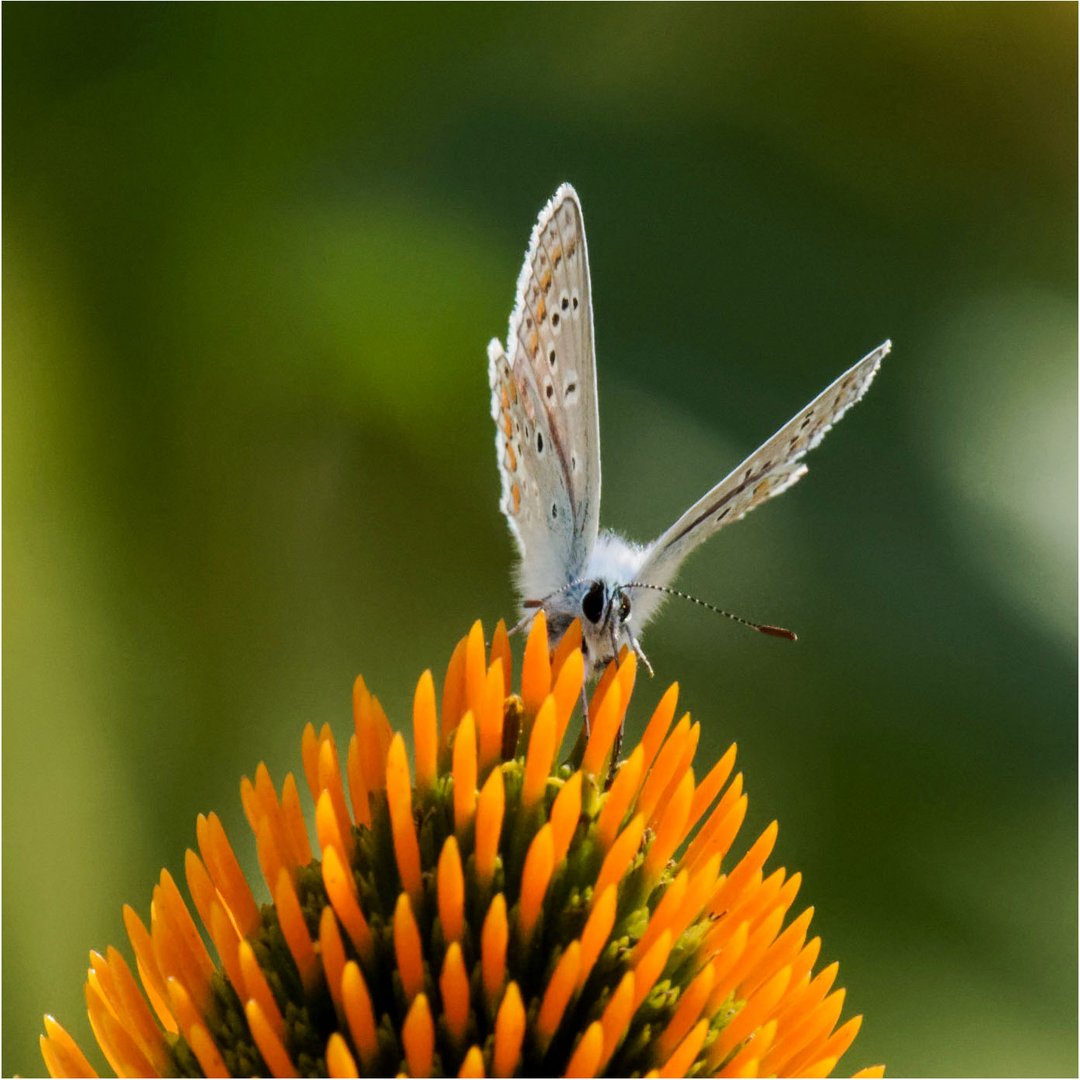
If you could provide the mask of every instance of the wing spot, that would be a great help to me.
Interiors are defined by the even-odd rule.
[[[571,455],[571,469],[575,474],[578,470],[577,460],[575,455]]]
[[[553,398],[554,394],[554,386],[549,380],[546,384],[545,389],[546,395],[549,400]]]
[[[566,385],[564,392],[564,398],[567,405],[572,404],[576,398],[577,387],[575,382],[571,382]]]
[[[548,357],[550,365],[554,367],[556,363],[556,351],[553,347],[549,353],[549,357]]]
[[[575,312],[579,309],[579,298],[576,292],[572,297],[572,305]]]
[[[563,295],[561,299],[560,305],[562,310],[565,311],[569,308],[569,304],[570,302],[567,296]]]
[[[558,327],[560,318],[558,312],[554,312],[552,316],[551,322],[553,327]]]
[[[536,443],[537,447],[537,453],[542,455],[544,447],[544,443],[542,433],[538,432],[537,433]]]
[[[553,520],[556,520],[558,516],[557,506],[554,502],[551,507],[551,515]]]
[[[717,523],[722,522],[726,516],[730,513],[730,507],[723,510],[716,518]]]

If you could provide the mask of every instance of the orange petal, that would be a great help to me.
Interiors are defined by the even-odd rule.
[[[683,776],[690,768],[696,752],[701,732],[701,725],[695,722],[691,724],[687,737],[682,746],[682,752],[676,763],[675,768],[653,811],[648,827],[655,828],[663,809],[671,799]],[[691,827],[689,823],[685,826],[687,836],[691,832]]]
[[[680,865],[693,869],[696,863],[714,853],[725,854],[727,849],[721,842],[720,832],[728,828],[727,823],[732,810],[742,795],[742,773],[736,775],[731,784],[711,812],[707,821],[698,831],[681,858]],[[732,832],[728,847],[735,836]]]
[[[435,1034],[431,1011],[425,994],[419,993],[412,1002],[401,1029],[403,1047],[410,1076],[415,1078],[431,1076],[432,1070]]]
[[[609,849],[625,817],[640,783],[644,759],[644,751],[640,743],[627,760],[620,766],[610,789],[604,796],[596,828],[597,841],[603,850]]]
[[[644,832],[644,820],[641,814],[637,814],[614,842],[604,859],[594,887],[594,897],[603,893],[608,886],[617,883],[625,877],[640,847]]]
[[[476,879],[482,891],[486,892],[491,884],[499,851],[505,800],[503,776],[501,769],[493,769],[485,782],[477,803],[474,854]]]
[[[527,813],[535,807],[544,794],[555,753],[556,715],[555,699],[549,696],[541,707],[532,726],[526,757],[521,798],[523,809]]]
[[[353,1043],[359,1054],[363,1068],[370,1072],[377,1058],[378,1048],[375,1019],[370,995],[360,968],[356,961],[350,960],[346,963],[342,976],[341,989],[346,1020]]]
[[[488,669],[484,684],[480,707],[477,718],[479,770],[481,776],[487,775],[488,770],[500,762],[502,753],[505,692],[503,669],[501,664],[494,664]]]
[[[554,864],[557,868],[565,858],[580,819],[582,800],[582,774],[578,770],[562,786],[553,803],[550,815],[550,823],[552,827]]]
[[[370,929],[357,900],[352,873],[343,864],[335,847],[328,847],[323,853],[322,870],[323,882],[334,911],[359,954],[366,962],[370,962],[373,952],[373,944]]]
[[[582,636],[582,628],[579,620],[575,619],[566,630],[558,643],[555,647],[552,662],[553,677],[557,680],[560,672],[565,663],[576,654],[581,652]]]
[[[724,1077],[760,1076],[761,1059],[770,1047],[775,1036],[778,1021],[774,1018],[758,1029],[742,1048],[725,1063],[719,1074]],[[714,1057],[710,1052],[710,1061]]]
[[[675,1013],[657,1041],[656,1046],[657,1058],[665,1060],[672,1054],[691,1027],[696,1022],[710,995],[714,981],[714,973],[712,964],[707,964],[694,978],[690,984],[680,995]]]
[[[450,736],[456,729],[466,709],[465,674],[465,662],[467,639],[461,639],[453,651],[444,680],[442,698],[440,748],[448,747]]]
[[[196,1057],[205,1077],[226,1077],[230,1076],[221,1054],[212,1039],[203,1018],[196,1010],[182,985],[176,979],[169,979],[167,985],[173,1009],[185,1038]],[[132,1075],[143,1075],[140,1071]]]
[[[318,774],[318,763],[319,741],[312,723],[308,721],[303,730],[301,744],[302,759],[305,776],[313,800],[318,798],[319,791]]]
[[[663,811],[653,840],[645,858],[645,874],[650,883],[657,882],[671,857],[686,835],[686,822],[689,814],[694,788],[694,771],[687,769]]]
[[[604,767],[608,755],[624,718],[626,703],[622,696],[622,690],[619,681],[615,680],[604,695],[598,710],[590,711],[591,732],[582,761],[582,770],[597,776]],[[633,662],[632,654],[627,662]]]
[[[581,951],[578,978],[578,989],[583,987],[610,935],[614,925],[617,903],[617,885],[611,884],[593,901],[593,905],[581,935]]]
[[[546,615],[541,608],[534,617],[526,643],[522,666],[522,696],[526,712],[530,716],[536,716],[551,689],[552,676],[548,645]]]
[[[353,817],[357,824],[370,826],[372,822],[371,811],[361,758],[360,744],[354,732],[350,738],[346,766]]]
[[[437,770],[438,736],[434,682],[431,671],[427,669],[418,682],[414,696],[413,712],[414,749],[416,761],[416,785],[419,791],[433,788]]]
[[[514,1075],[518,1067],[525,1028],[525,1012],[520,992],[516,983],[512,981],[507,988],[495,1019],[494,1032],[493,1073],[497,1076],[509,1077]]]
[[[457,729],[453,749],[453,789],[455,820],[455,828],[460,838],[472,821],[476,804],[477,761],[475,724],[473,714],[470,710],[465,715]]]
[[[407,893],[401,893],[398,899],[394,914],[393,929],[394,948],[403,989],[407,1001],[412,1001],[424,988],[424,965],[421,938]]]
[[[474,1045],[469,1049],[464,1058],[458,1074],[459,1078],[474,1078],[481,1080],[485,1077],[484,1060],[480,1048]]]
[[[450,1035],[457,1043],[463,1041],[467,1032],[470,1010],[469,978],[465,967],[460,944],[454,940],[447,949],[440,978],[440,990],[443,1012]]]
[[[223,899],[240,935],[245,936],[254,932],[261,925],[261,917],[249,885],[240,867],[220,820],[216,814],[212,813],[207,817],[199,816],[197,823],[197,837],[204,864]]]
[[[545,1049],[558,1028],[570,998],[577,989],[581,955],[581,944],[575,940],[564,950],[557,963],[548,982],[541,1004],[536,1023],[536,1029],[541,1047]]]
[[[637,1010],[645,1000],[663,971],[671,952],[673,941],[671,930],[664,930],[650,948],[644,953],[634,969],[635,975],[635,993],[633,1005],[633,1011]]]
[[[554,867],[553,831],[549,822],[539,830],[530,844],[524,863],[519,904],[520,929],[525,945],[529,944],[545,898]]]
[[[299,1076],[280,1038],[264,1016],[257,1001],[249,1000],[245,1005],[245,1012],[252,1037],[272,1076],[280,1078],[291,1078]]]
[[[703,1019],[699,1021],[661,1068],[659,1075],[664,1078],[681,1077],[686,1076],[697,1057],[702,1047],[709,1028],[708,1021]]]
[[[581,698],[581,692],[584,679],[584,662],[579,643],[557,670],[552,694],[556,702],[556,746],[561,745],[570,719]],[[576,621],[571,627],[580,625]]]
[[[687,827],[689,833],[711,805],[730,775],[736,758],[737,746],[733,743],[712,768],[695,791]]]
[[[344,945],[337,920],[332,907],[328,905],[323,908],[320,918],[319,937],[319,951],[326,982],[339,1019],[344,1019],[344,1012],[341,985],[346,959]]]
[[[413,816],[410,776],[403,737],[399,733],[394,736],[390,746],[387,760],[386,787],[396,860],[403,888],[415,902],[419,902],[422,890],[420,855]]]
[[[673,730],[660,751],[643,785],[637,801],[637,811],[644,815],[646,822],[650,821],[654,811],[660,803],[662,794],[675,774],[686,744],[690,736],[691,723],[689,714],[685,714]]]
[[[608,1001],[601,1016],[600,1021],[604,1036],[603,1049],[597,1069],[602,1069],[608,1062],[625,1035],[634,1011],[635,987],[636,980],[634,971],[627,971]]]
[[[483,709],[484,691],[487,680],[488,666],[486,660],[482,623],[478,619],[471,627],[466,640],[465,665],[465,678],[466,706],[473,714],[478,723]]]
[[[685,866],[695,873],[711,855],[718,855],[723,859],[738,833],[745,819],[749,800],[745,794],[740,794],[729,809],[724,807],[722,799],[717,809],[726,809],[726,812],[704,836],[705,829],[698,835],[680,860],[680,866]],[[710,902],[711,910],[716,911],[722,910]],[[694,851],[698,838],[704,841]],[[737,776],[736,781],[741,789],[741,776]]]
[[[122,1019],[125,1027],[137,1043],[140,1051],[150,1063],[152,1071],[161,1074],[170,1068],[169,1052],[162,1034],[122,955],[114,947],[108,947],[107,958],[91,952],[93,970],[115,1016]]]
[[[512,660],[510,642],[505,620],[501,619],[497,622],[492,638],[489,664],[493,664],[498,660],[503,669],[503,684],[507,687],[511,686],[512,672]]]
[[[164,980],[158,967],[151,937],[144,924],[130,905],[123,905],[123,916],[126,929],[135,954],[140,978],[149,1000],[162,1025],[171,1033],[176,1033],[178,1029],[175,1019],[172,1015]]]
[[[791,969],[784,968],[771,978],[753,995],[746,1002],[720,1033],[710,1052],[710,1059],[718,1064],[745,1039],[751,1036],[756,1029],[772,1018],[774,1010],[790,983]]]
[[[312,861],[312,852],[294,775],[290,772],[286,775],[282,790],[281,811],[297,865],[305,866]]]
[[[334,1078],[341,1078],[360,1077],[357,1065],[347,1044],[339,1032],[333,1032],[329,1038],[326,1048],[326,1064],[329,1077]]]
[[[574,1050],[564,1074],[567,1078],[596,1076],[604,1047],[604,1037],[602,1025],[599,1021],[593,1021],[585,1031]]]
[[[679,683],[672,683],[657,705],[640,742],[644,752],[643,770],[648,771],[664,740],[675,714],[678,699]]]
[[[778,832],[778,823],[774,820],[762,833],[728,876],[727,880],[714,901],[713,910],[718,911],[731,905],[733,899],[737,896],[751,876],[763,866],[775,844]]]
[[[290,952],[297,966],[305,991],[309,993],[314,991],[320,977],[320,967],[290,872],[282,868],[279,875],[277,887],[274,893],[275,904],[280,927]]]
[[[508,930],[505,897],[499,892],[492,901],[483,924],[481,934],[481,966],[483,983],[489,1006],[492,1010],[501,993],[506,971],[506,953],[508,941]]]
[[[144,1076],[155,1075],[152,1064],[127,1029],[119,1020],[108,1004],[93,971],[91,971],[84,987],[90,1023],[102,1051],[118,1076]]]
[[[46,1033],[40,1040],[43,1057],[52,1076],[83,1077],[94,1077],[98,1075],[68,1032],[48,1013],[44,1018]]]
[[[257,1002],[264,1022],[271,1026],[279,1038],[283,1038],[285,1029],[284,1020],[262,969],[249,942],[245,940],[240,943],[238,955],[242,978],[242,987],[239,992],[241,1000],[248,999]]]
[[[332,740],[328,739],[321,743],[318,762],[319,784],[329,795],[343,844],[341,851],[348,862],[352,860],[355,844],[345,796],[340,767],[335,745]]]

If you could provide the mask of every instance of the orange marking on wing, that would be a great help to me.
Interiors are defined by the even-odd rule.
[[[521,491],[519,485],[516,483],[512,485],[511,492],[511,496],[513,504],[512,511],[515,515],[519,512],[521,500]]]

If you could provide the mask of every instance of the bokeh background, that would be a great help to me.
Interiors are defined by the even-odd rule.
[[[81,995],[88,949],[123,942],[121,904],[146,912],[160,866],[180,875],[197,813],[216,808],[248,854],[237,783],[264,758],[276,779],[299,765],[299,733],[307,720],[349,729],[351,680],[361,670],[397,721],[406,721],[416,676],[444,662],[472,620],[512,614],[511,544],[499,511],[484,346],[505,328],[529,227],[558,182],[570,178],[584,199],[594,283],[607,524],[649,539],[836,375],[887,336],[896,345],[870,395],[812,457],[806,482],[708,544],[679,579],[688,590],[745,615],[797,628],[797,646],[747,633],[690,605],[670,604],[644,638],[659,679],[639,686],[635,729],[671,678],[702,724],[706,756],[737,740],[752,802],[745,842],[778,816],[777,864],[802,870],[817,929],[865,1026],[843,1068],[885,1060],[892,1075],[1075,1074],[1077,998],[1076,458],[1077,82],[1075,5],[598,6],[3,6],[3,447],[4,453],[3,1072],[35,1073],[42,1011],[88,1035]]]

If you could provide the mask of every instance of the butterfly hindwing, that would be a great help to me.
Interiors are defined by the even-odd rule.
[[[506,349],[494,340],[488,350],[498,458],[503,484],[501,507],[519,544],[521,563],[519,575],[524,598],[541,598],[581,574],[593,548],[598,530],[600,487],[599,436],[590,280],[583,222],[579,201],[572,187],[563,184],[543,210],[534,229],[519,280]]]

